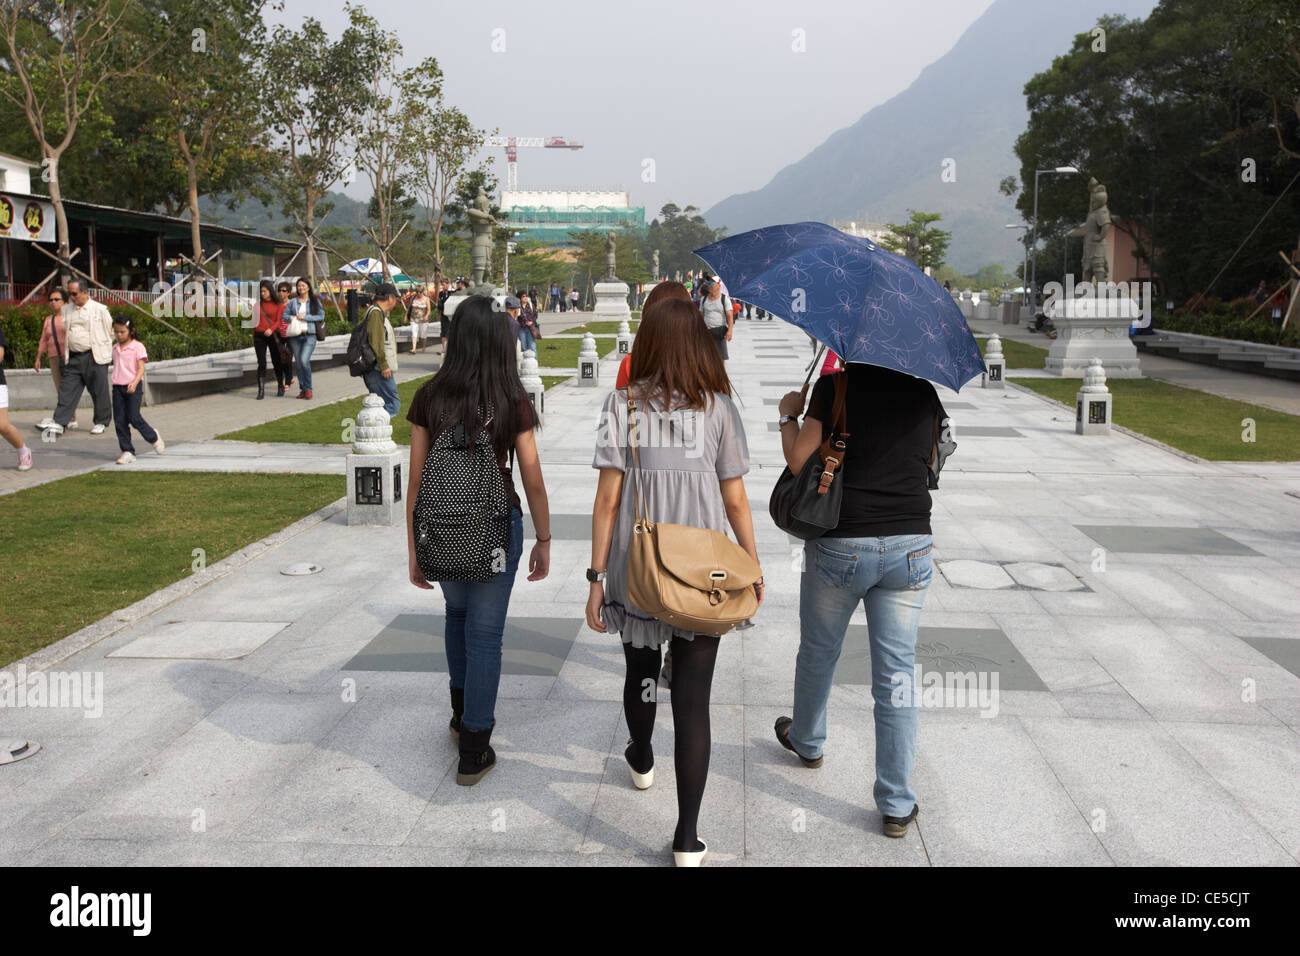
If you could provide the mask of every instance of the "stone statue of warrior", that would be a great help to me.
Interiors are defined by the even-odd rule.
[[[616,236],[615,232],[611,231],[607,235],[607,246],[606,250],[607,266],[607,274],[606,278],[611,281],[616,281],[616,258],[615,254],[616,242]]]
[[[1082,280],[1097,283],[1109,281],[1109,265],[1106,255],[1105,243],[1111,228],[1111,219],[1107,203],[1108,199],[1106,187],[1094,178],[1089,179],[1090,200],[1090,209],[1085,225],[1082,265]]]
[[[497,223],[491,213],[488,198],[481,186],[473,203],[466,212],[470,220],[472,239],[470,254],[471,258],[471,289],[484,284],[488,269],[492,240],[492,229]]]
[[[660,270],[659,249],[654,249],[652,257],[652,280],[658,282],[660,275]]]

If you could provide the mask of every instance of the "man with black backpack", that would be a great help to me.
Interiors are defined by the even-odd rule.
[[[400,412],[400,401],[394,375],[398,367],[396,339],[388,315],[400,300],[395,286],[390,283],[382,283],[376,289],[362,323],[366,330],[365,339],[374,355],[374,367],[364,373],[363,378],[369,391],[383,399],[385,408],[391,418]]]

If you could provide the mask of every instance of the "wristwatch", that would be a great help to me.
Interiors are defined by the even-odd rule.
[[[586,579],[591,583],[599,583],[604,581],[607,573],[603,571],[597,571],[589,567],[586,571]]]
[[[782,415],[779,420],[779,428],[783,428],[786,423],[798,421],[798,415]]]

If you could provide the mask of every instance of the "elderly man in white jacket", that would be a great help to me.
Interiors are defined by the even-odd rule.
[[[94,406],[94,423],[91,434],[102,434],[112,419],[111,391],[109,385],[112,357],[113,330],[111,314],[106,306],[92,298],[83,280],[73,279],[68,284],[69,303],[63,307],[62,314],[65,326],[64,347],[65,367],[53,419],[37,424],[39,430],[61,434],[72,419],[84,389],[89,389]]]

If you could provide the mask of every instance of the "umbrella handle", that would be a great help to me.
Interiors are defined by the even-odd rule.
[[[820,349],[816,354],[808,369],[804,384],[805,388],[809,384],[812,374],[814,368],[818,367],[818,363],[821,362],[827,347],[823,344]]]

